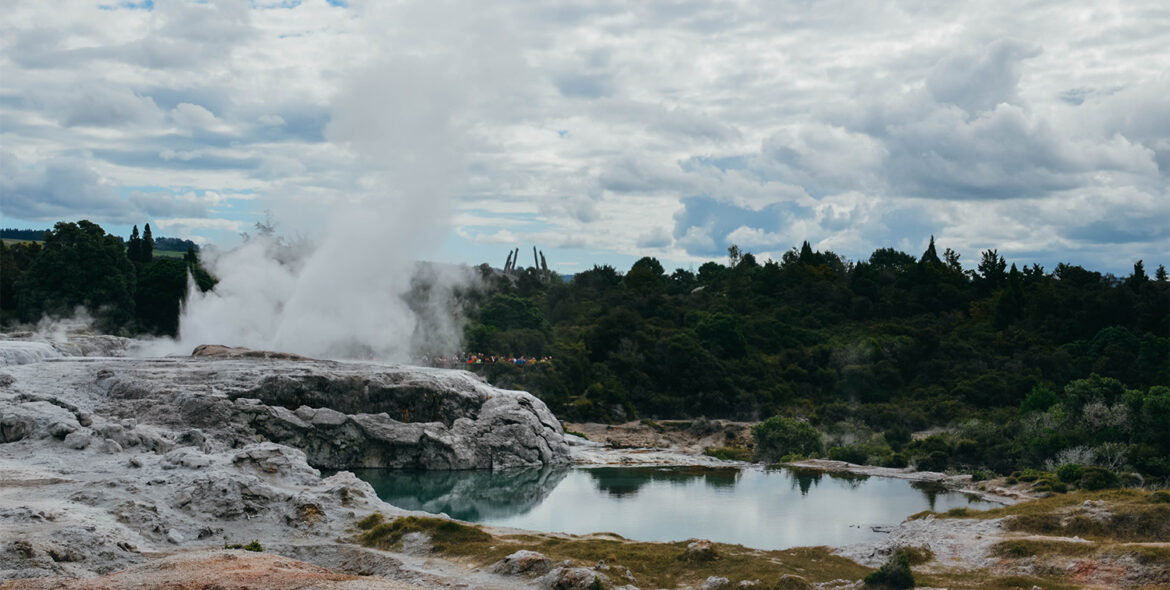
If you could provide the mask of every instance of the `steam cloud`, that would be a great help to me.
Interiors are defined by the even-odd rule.
[[[373,188],[346,202],[333,204],[323,237],[312,246],[303,243],[287,245],[269,236],[251,240],[241,247],[205,261],[220,283],[208,294],[191,289],[181,317],[178,348],[189,352],[197,344],[210,343],[292,352],[319,358],[372,358],[405,361],[416,351],[454,351],[459,345],[462,327],[451,302],[455,289],[471,280],[472,270],[436,266],[418,267],[415,261],[443,238],[450,196],[463,172],[464,122],[457,116],[467,89],[458,87],[458,77],[441,61],[416,58],[383,63],[353,76],[336,97],[327,139],[348,148],[369,172],[354,185]],[[412,307],[403,298],[412,290],[412,278],[428,282],[428,297]]]

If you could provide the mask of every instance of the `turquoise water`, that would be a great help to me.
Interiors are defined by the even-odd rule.
[[[978,510],[999,506],[972,496],[904,480],[781,468],[590,467],[498,472],[479,471],[441,472],[378,470],[354,470],[358,477],[370,482],[383,500],[405,509],[442,513],[466,521],[541,531],[574,533],[612,532],[634,540],[671,541],[700,538],[764,549],[820,545],[837,546],[880,539],[885,534],[872,529],[896,525],[908,515],[928,509],[943,511],[960,506]]]

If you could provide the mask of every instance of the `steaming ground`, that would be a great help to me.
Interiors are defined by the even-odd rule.
[[[456,297],[458,292],[478,286],[477,272],[467,267],[413,262],[402,236],[384,235],[376,216],[347,215],[335,221],[322,243],[314,247],[302,242],[292,246],[270,236],[255,238],[236,249],[208,257],[203,263],[219,281],[215,289],[202,294],[192,283],[180,319],[180,335],[174,340],[155,340],[142,349],[146,355],[187,354],[197,345],[210,343],[295,353],[322,359],[372,359],[405,363],[423,352],[455,352],[461,348],[463,315]]]

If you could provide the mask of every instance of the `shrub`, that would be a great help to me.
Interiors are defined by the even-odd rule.
[[[1074,483],[1080,481],[1084,472],[1084,466],[1074,463],[1070,463],[1060,466],[1056,471],[1056,475],[1062,482],[1069,483]]]
[[[916,464],[918,471],[933,471],[940,472],[945,470],[949,462],[949,457],[944,451],[934,451],[925,456],[918,459]]]
[[[1091,466],[1085,468],[1079,484],[1081,488],[1089,490],[1096,490],[1117,487],[1119,483],[1117,474],[1105,468]]]
[[[908,464],[908,460],[904,452],[896,452],[886,460],[884,467],[901,468],[905,468]]]
[[[911,441],[911,433],[907,428],[900,426],[895,426],[884,432],[883,437],[888,444],[896,450],[907,444]]]
[[[1051,476],[1046,476],[1036,480],[1032,490],[1040,492],[1066,493],[1068,489],[1066,484]]]
[[[971,472],[972,480],[974,482],[983,481],[993,479],[997,476],[994,472],[987,470],[982,470],[976,469]]]
[[[914,565],[918,565],[932,561],[935,557],[932,550],[926,547],[905,546],[900,549],[907,557],[909,564]]]
[[[868,456],[867,452],[862,448],[855,446],[849,446],[843,447],[839,446],[829,449],[828,454],[829,459],[839,461],[843,461],[856,464],[865,464]]]
[[[1026,482],[1032,482],[1037,480],[1046,475],[1046,472],[1033,469],[1026,469],[1014,472],[1010,475],[1019,481]]]
[[[865,585],[873,587],[895,589],[909,589],[916,585],[910,567],[910,556],[903,550],[898,550],[876,571],[865,577]]]
[[[757,453],[763,460],[772,460],[790,454],[797,453],[806,455],[812,453],[819,453],[822,449],[820,435],[809,423],[797,419],[780,416],[775,416],[751,428],[752,435],[756,443]]]

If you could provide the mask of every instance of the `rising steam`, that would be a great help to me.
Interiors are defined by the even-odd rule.
[[[462,177],[465,132],[458,116],[461,98],[467,91],[446,63],[416,58],[381,64],[352,78],[337,96],[326,138],[353,153],[355,165],[367,171],[353,186],[362,194],[331,206],[324,234],[313,246],[290,246],[267,235],[205,261],[220,283],[209,293],[191,292],[182,313],[177,348],[188,351],[198,344],[209,343],[292,352],[319,358],[371,358],[408,361],[416,350],[452,352],[458,348],[462,328],[452,304],[454,291],[471,279],[471,269],[415,265],[420,256],[439,244],[444,235],[450,195]],[[403,298],[411,292],[412,280],[428,280],[427,299],[410,304]]]

